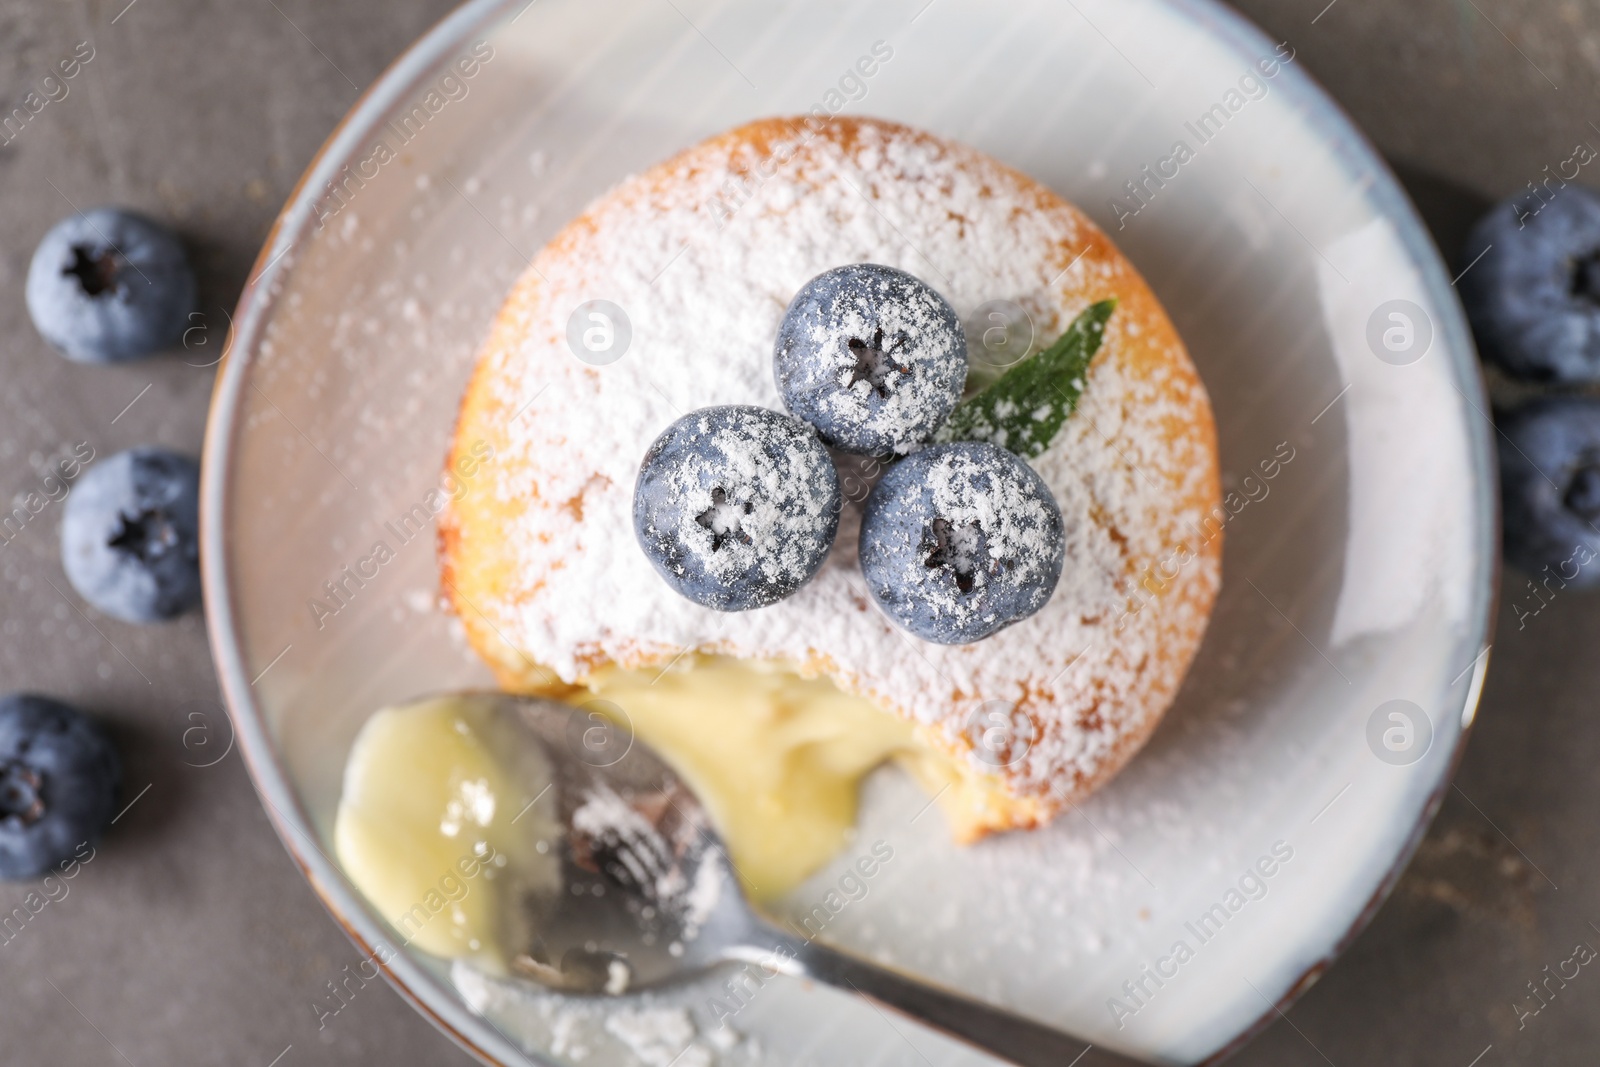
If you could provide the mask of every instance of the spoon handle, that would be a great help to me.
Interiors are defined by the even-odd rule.
[[[808,978],[851,991],[1022,1067],[1136,1067],[1140,1062],[1100,1048],[1051,1027],[830,948],[815,941],[798,938],[766,922],[760,922],[748,948],[735,954],[794,976]]]

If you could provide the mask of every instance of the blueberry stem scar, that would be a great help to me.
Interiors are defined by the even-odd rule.
[[[62,270],[63,275],[75,276],[86,294],[92,298],[116,291],[121,265],[119,259],[113,251],[108,249],[96,249],[91,246],[75,245],[72,249],[74,262]]]
[[[935,518],[932,523],[926,540],[932,543],[925,565],[930,569],[948,567],[953,574],[957,590],[968,594],[974,588],[977,563],[974,555],[981,530],[975,521],[957,528],[945,518]]]
[[[746,544],[751,543],[751,537],[741,529],[741,516],[754,512],[753,503],[747,502],[742,505],[728,501],[726,491],[720,487],[712,489],[712,505],[696,517],[696,522],[713,533],[712,551],[719,551],[730,539]]]
[[[876,330],[870,343],[853,337],[847,345],[854,355],[856,362],[847,385],[852,387],[859,382],[865,381],[876,395],[883,399],[888,399],[891,373],[910,374],[910,368],[898,364],[890,358],[893,352],[904,343],[904,338],[898,339],[885,350],[883,346],[884,332],[881,328]]]

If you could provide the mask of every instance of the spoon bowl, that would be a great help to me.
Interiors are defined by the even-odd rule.
[[[524,897],[511,921],[515,950],[511,963],[517,973],[564,992],[620,994],[667,982],[730,958],[721,949],[744,935],[749,916],[736,875],[702,805],[668,766],[625,727],[595,712],[548,700],[504,694],[468,694],[457,699],[488,702],[496,716],[509,720],[543,751],[550,781],[535,785],[536,801],[549,795],[561,840],[553,842],[560,872],[558,889]]]

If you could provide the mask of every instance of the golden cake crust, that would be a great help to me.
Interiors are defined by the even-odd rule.
[[[473,645],[507,688],[563,694],[601,666],[664,666],[691,651],[787,661],[920,724],[919,736],[971,771],[971,780],[946,807],[959,838],[1039,823],[1109,780],[1146,741],[1170,703],[1202,638],[1220,582],[1221,512],[1214,425],[1207,395],[1171,322],[1135,268],[1087,218],[1044,186],[972,149],[890,122],[840,117],[818,127],[800,119],[761,120],[712,138],[616,186],[558,233],[516,282],[495,322],[462,402],[449,468],[488,454],[487,477],[470,478],[439,524],[443,585]],[[905,268],[939,288],[966,320],[984,300],[1014,300],[1031,313],[1042,348],[1092,302],[1117,300],[1078,411],[1035,465],[1057,496],[1070,531],[1066,572],[1051,603],[1036,616],[971,647],[930,646],[896,629],[872,604],[854,562],[860,499],[848,504],[835,550],[813,583],[779,605],[731,617],[683,603],[645,565],[626,519],[637,464],[650,440],[683,411],[720,402],[780,404],[770,380],[771,337],[792,291],[820,269],[866,259]],[[619,363],[598,368],[578,361],[567,344],[567,319],[581,301],[612,299],[632,317],[632,347]],[[998,707],[1014,716],[1006,767],[974,758],[985,714]],[[726,346],[711,357],[695,344]]]

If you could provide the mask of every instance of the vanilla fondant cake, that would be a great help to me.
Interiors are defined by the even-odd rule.
[[[556,235],[516,282],[493,327],[462,404],[451,461],[492,447],[492,457],[440,521],[443,582],[472,644],[507,687],[581,700],[597,696],[675,763],[705,799],[736,852],[775,886],[792,884],[842,839],[853,813],[856,778],[882,759],[901,758],[938,796],[958,840],[1039,823],[1109,779],[1143,744],[1172,700],[1203,634],[1220,581],[1219,488],[1212,417],[1205,391],[1170,321],[1135,269],[1089,220],[1045,187],[970,148],[898,124],[841,117],[758,121],[710,139],[614,187]],[[1025,308],[1040,349],[1095,303],[1115,300],[1098,352],[1076,385],[1082,398],[1040,453],[1024,457],[1061,510],[1060,580],[1035,613],[971,644],[936,644],[902,630],[877,604],[857,559],[864,498],[889,461],[837,455],[842,505],[835,540],[813,576],[785,599],[730,614],[678,595],[641,552],[632,510],[642,461],[659,434],[690,412],[723,404],[785,410],[774,376],[774,339],[797,292],[823,271],[854,263],[882,264],[922,279],[968,324],[986,301],[1007,300]],[[575,310],[608,300],[607,324],[627,345],[614,363],[581,358],[568,336]]]

